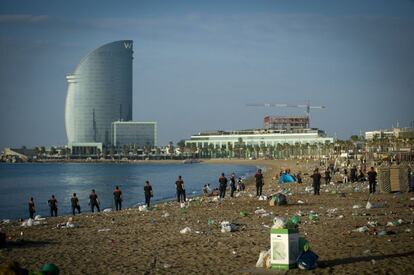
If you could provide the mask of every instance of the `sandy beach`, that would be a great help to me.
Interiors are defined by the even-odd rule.
[[[227,196],[221,203],[204,197],[191,200],[186,208],[181,208],[177,202],[167,202],[156,205],[151,211],[143,212],[136,208],[114,212],[93,214],[85,213],[73,217],[73,223],[80,226],[75,228],[57,228],[58,224],[66,222],[69,217],[47,218],[44,225],[25,227],[16,222],[0,225],[8,238],[6,247],[0,249],[0,262],[11,260],[19,262],[23,267],[38,271],[44,263],[55,263],[64,274],[266,274],[281,273],[296,274],[305,272],[296,268],[288,271],[268,270],[255,267],[260,251],[270,248],[270,227],[275,216],[289,218],[299,211],[302,215],[298,230],[310,242],[311,248],[319,257],[319,267],[309,273],[318,274],[414,274],[414,202],[412,193],[392,194],[376,194],[370,197],[365,183],[325,185],[322,180],[320,196],[315,196],[309,191],[310,181],[308,176],[304,176],[305,183],[279,185],[273,178],[283,168],[289,168],[293,171],[310,172],[316,165],[277,160],[212,160],[204,163],[227,163],[246,164],[266,167],[265,176],[264,195],[270,194],[285,188],[288,194],[288,206],[269,206],[268,201],[261,201],[256,198],[254,184],[249,180],[246,191],[234,198]],[[220,232],[220,223],[226,220],[240,225],[240,231],[225,233]],[[308,216],[311,209],[319,214],[319,220],[314,222],[309,220]],[[381,204],[381,208],[365,209],[369,197],[372,204]],[[367,232],[354,232],[358,227],[367,226],[369,221],[376,226],[368,226]],[[254,213],[259,208],[263,208],[270,215],[262,216]],[[402,219],[401,225],[386,226],[388,222],[392,222]],[[183,235],[179,232],[187,226],[192,231]],[[390,235],[380,236],[376,233],[384,230],[389,231]],[[240,211],[245,211],[249,214],[245,218],[239,215]]]

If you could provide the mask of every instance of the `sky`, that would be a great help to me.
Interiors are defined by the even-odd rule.
[[[37,1],[0,0],[0,148],[6,147],[63,145],[67,143],[64,121],[64,104],[67,90],[66,75],[72,72],[83,57],[103,44],[118,40],[134,40],[133,79],[133,121],[156,121],[158,125],[158,146],[188,138],[193,134],[207,130],[230,130],[260,128],[266,115],[304,115],[304,109],[246,107],[250,103],[278,103],[303,104],[310,100],[312,105],[324,105],[327,109],[311,111],[311,126],[325,130],[328,135],[344,139],[367,130],[397,126],[409,126],[414,119],[414,0],[350,0],[344,1],[300,0],[176,1],[104,1],[100,0],[78,1],[41,0]]]

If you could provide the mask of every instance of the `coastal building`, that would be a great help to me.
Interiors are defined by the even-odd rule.
[[[379,139],[384,138],[392,138],[390,137],[399,138],[414,138],[414,132],[412,128],[401,128],[397,127],[399,128],[386,129],[382,130],[383,129],[370,131],[365,132],[365,138],[367,141],[371,141],[375,138]]]
[[[224,131],[218,131],[204,132],[191,136],[190,140],[185,141],[186,146],[194,145],[197,147],[208,147],[212,146],[229,149],[229,147],[234,147],[237,145],[242,144],[248,146],[276,146],[279,144],[289,144],[293,145],[297,143],[304,144],[309,144],[332,143],[335,139],[326,135],[324,131],[313,128],[305,128],[303,129],[290,130],[282,129],[260,129],[231,131],[228,132]]]
[[[113,146],[117,148],[124,145],[134,145],[138,147],[148,145],[154,146],[156,142],[156,123],[140,122],[132,121],[132,76],[133,40],[122,40],[106,44],[96,49],[83,58],[74,71],[66,77],[68,85],[67,95],[65,105],[65,125],[68,142],[68,147],[71,151],[72,156],[88,156],[95,155],[104,149]]]
[[[95,143],[110,144],[111,122],[120,120],[127,121],[132,120],[132,55],[133,53],[131,40],[123,40],[106,44],[93,51],[85,57],[81,61],[72,74],[67,75],[68,88],[65,106],[65,123],[67,136],[69,144],[76,143]]]
[[[156,122],[146,122],[124,121],[117,121],[112,123],[112,135],[111,133],[112,140],[111,142],[115,147],[119,147],[123,145],[135,145],[139,147],[149,146],[151,147],[155,146],[156,142]]]

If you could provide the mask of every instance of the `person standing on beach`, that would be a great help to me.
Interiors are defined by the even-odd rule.
[[[75,215],[75,210],[77,210],[79,215],[81,213],[80,210],[80,206],[78,198],[76,195],[76,193],[73,193],[73,196],[71,198],[71,204],[72,210],[72,214]]]
[[[357,181],[357,171],[356,166],[353,166],[350,171],[351,182],[353,183]]]
[[[176,186],[177,196],[177,200],[179,203],[184,202],[185,202],[185,196],[184,185],[184,181],[183,181],[181,176],[178,176],[178,178],[176,182],[175,181]]]
[[[115,188],[115,190],[113,192],[115,205],[116,211],[121,210],[122,204],[122,192],[119,187],[118,184]]]
[[[29,215],[30,219],[34,219],[34,213],[36,212],[35,210],[35,206],[33,197],[30,197],[28,204],[29,210]]]
[[[319,171],[317,167],[314,171],[313,175],[311,176],[313,180],[314,195],[320,195],[320,187],[321,173],[320,175]]]
[[[259,168],[256,174],[255,173],[256,189],[256,193],[257,197],[261,196],[262,194],[262,188],[264,183],[263,180],[263,176],[261,168],[260,170]]]
[[[328,185],[330,183],[331,179],[330,171],[328,167],[325,171],[325,184]]]
[[[245,190],[245,186],[243,182],[241,177],[238,178],[238,184],[237,182],[238,186],[236,187],[238,187],[238,191],[243,191]]]
[[[53,194],[49,200],[48,199],[48,204],[50,208],[50,212],[52,217],[54,216],[57,217],[57,210],[58,212],[57,203],[58,203],[54,195]]]
[[[150,207],[150,203],[151,197],[153,197],[152,187],[150,183],[148,182],[150,181],[146,181],[144,187],[145,202],[148,208]]]
[[[225,196],[225,194],[227,186],[227,182],[228,182],[227,178],[226,178],[224,173],[223,172],[219,178],[219,184],[220,198],[224,198]]]
[[[369,191],[370,195],[372,193],[373,195],[376,191],[376,181],[377,173],[374,168],[375,167],[371,167],[369,172],[367,173],[368,175],[369,187]]]
[[[99,202],[98,197],[95,191],[95,189],[92,189],[92,191],[89,197],[89,204],[91,208],[92,213],[94,213],[94,208],[96,207],[99,213],[100,211]]]
[[[235,175],[233,172],[230,178],[230,189],[231,193],[230,195],[232,198],[236,189],[236,184]]]

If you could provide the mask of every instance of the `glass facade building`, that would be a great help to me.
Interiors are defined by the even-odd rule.
[[[133,42],[130,40],[122,40],[106,44],[93,51],[84,58],[82,60],[72,74],[67,75],[68,88],[65,106],[65,124],[68,141],[69,144],[76,143],[101,143],[105,145],[110,144],[111,140],[111,126],[113,121],[128,121],[132,120],[132,66],[133,52],[132,48]]]
[[[152,147],[156,145],[156,124],[157,123],[153,122],[118,121],[112,123],[112,143],[115,147],[119,147],[123,145],[135,145],[141,148],[145,146],[150,146]]]

